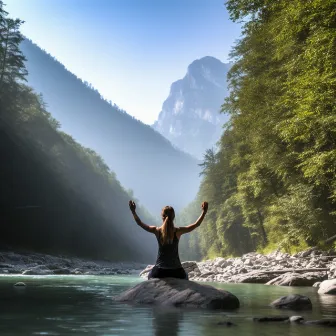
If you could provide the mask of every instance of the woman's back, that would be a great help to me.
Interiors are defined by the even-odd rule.
[[[174,226],[174,222],[175,214],[174,210],[171,206],[167,206],[162,209],[161,215],[163,222],[162,226],[158,228],[155,226],[149,226],[141,221],[135,211],[136,207],[134,202],[130,200],[129,207],[133,214],[136,223],[148,232],[155,234],[158,242],[158,252],[156,264],[149,273],[148,278],[164,278],[171,277],[183,279],[188,279],[188,276],[181,264],[179,257],[178,247],[179,239],[181,235],[192,231],[200,225],[204,218],[208,208],[208,202],[203,202],[201,206],[203,211],[200,217],[193,224],[183,227],[178,228]]]
[[[158,248],[159,246],[156,264],[156,266],[161,268],[170,269],[178,268],[182,267],[179,257],[178,245],[179,241],[176,234],[176,230],[174,231],[173,238],[170,243],[168,242],[164,244],[162,241],[162,237],[161,230],[159,229],[157,234],[156,235],[158,243]]]

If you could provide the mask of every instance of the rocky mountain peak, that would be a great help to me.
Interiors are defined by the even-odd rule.
[[[185,77],[173,83],[170,89],[170,94],[163,104],[163,106],[158,118],[153,127],[176,146],[198,158],[202,158],[203,154],[207,148],[213,147],[218,140],[222,132],[222,124],[227,121],[227,116],[219,113],[220,109],[228,92],[227,85],[227,73],[230,68],[230,64],[226,64],[211,56],[207,56],[200,59],[193,61],[188,67]]]

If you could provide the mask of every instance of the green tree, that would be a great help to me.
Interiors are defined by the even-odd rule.
[[[0,94],[2,94],[4,89],[4,85],[6,82],[8,88],[19,80],[24,80],[27,73],[24,64],[25,58],[20,50],[19,45],[23,38],[23,37],[20,31],[20,27],[23,21],[16,19],[7,18],[8,13],[3,9],[4,5],[2,1],[0,1]]]

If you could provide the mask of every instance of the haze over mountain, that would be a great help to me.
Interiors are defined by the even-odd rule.
[[[199,172],[198,161],[189,155],[173,147],[169,141],[149,126],[142,123],[102,98],[99,93],[88,84],[83,82],[56,60],[30,41],[26,40],[21,43],[21,48],[27,59],[26,65],[28,72],[28,84],[43,95],[48,110],[61,124],[61,129],[70,134],[83,145],[91,148],[101,155],[117,176],[122,185],[133,190],[136,198],[148,209],[153,213],[158,213],[164,205],[169,204],[179,209],[191,201],[197,192],[199,184]],[[118,78],[111,78],[111,80],[118,80]],[[130,100],[132,95],[130,91]]]
[[[200,159],[207,148],[214,147],[222,134],[222,125],[229,119],[226,115],[218,113],[225,98],[228,94],[227,83],[227,73],[230,68],[230,64],[226,64],[213,57],[207,56],[191,63],[188,68],[185,77],[175,82],[171,85],[170,94],[163,104],[158,120],[154,123],[153,128],[155,129],[172,142],[174,145]]]

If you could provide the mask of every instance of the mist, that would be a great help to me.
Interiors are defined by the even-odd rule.
[[[115,173],[121,184],[127,189],[131,189],[136,199],[153,214],[159,214],[163,205],[172,205],[178,211],[192,201],[197,192],[200,181],[199,174],[200,170],[198,165],[200,161],[173,146],[169,141],[153,129],[132,117],[113,104],[104,100],[97,91],[92,88],[90,84],[83,82],[64,68],[65,67],[30,41],[25,39],[20,47],[27,59],[26,65],[28,72],[28,84],[34,88],[37,92],[42,94],[48,110],[61,123],[61,129],[72,136],[81,144],[92,149],[102,156],[106,163]]]

